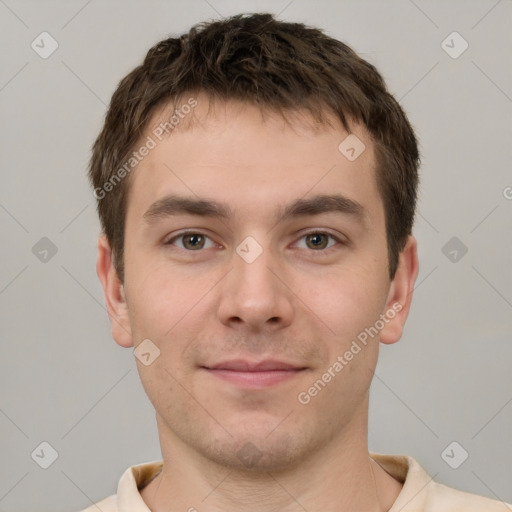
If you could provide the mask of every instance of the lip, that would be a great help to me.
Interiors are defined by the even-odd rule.
[[[217,370],[225,370],[243,372],[258,372],[271,371],[286,370],[284,371],[302,369],[302,368],[287,362],[272,359],[268,359],[260,361],[253,361],[246,359],[234,359],[221,362],[208,367],[208,369]]]
[[[243,359],[234,359],[215,364],[210,367],[201,367],[210,374],[223,380],[244,388],[262,388],[274,385],[288,380],[303,372],[306,368],[282,361],[269,359],[257,362]]]

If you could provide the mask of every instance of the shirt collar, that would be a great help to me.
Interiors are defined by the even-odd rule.
[[[387,472],[403,484],[403,488],[394,503],[389,512],[404,512],[416,510],[423,510],[427,494],[427,486],[433,480],[419,464],[416,460],[409,456],[403,455],[390,455],[375,453],[370,453],[371,457]],[[119,481],[117,492],[117,504],[119,512],[151,512],[142,498],[139,491],[163,468],[163,461],[153,461],[144,464],[133,466],[127,469]]]

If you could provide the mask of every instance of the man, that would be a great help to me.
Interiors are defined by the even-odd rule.
[[[367,436],[369,391],[380,345],[398,342],[409,311],[418,268],[416,241],[412,234],[417,189],[419,157],[415,135],[402,109],[387,91],[379,72],[342,43],[304,25],[280,22],[268,14],[242,15],[192,28],[188,34],[160,42],[149,51],[143,63],[122,80],[113,96],[102,132],[94,144],[90,173],[104,233],[99,239],[97,271],[104,289],[114,340],[123,347],[133,347],[142,384],[156,411],[163,461],[131,467],[122,475],[117,493],[86,510],[130,512],[221,511],[465,511],[503,511],[506,504],[436,484],[412,457],[369,453]]]

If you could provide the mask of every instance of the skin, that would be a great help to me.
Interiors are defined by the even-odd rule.
[[[104,236],[99,238],[97,271],[105,292],[114,340],[123,347],[136,347],[147,338],[160,349],[160,356],[147,366],[136,360],[143,386],[155,409],[164,464],[162,472],[140,492],[151,511],[205,510],[212,511],[259,511],[334,510],[383,511],[391,507],[403,486],[369,458],[367,433],[369,388],[378,358],[379,343],[390,344],[399,340],[408,314],[418,267],[416,240],[411,235],[400,257],[395,279],[389,280],[384,208],[376,183],[373,144],[364,127],[354,124],[351,130],[367,148],[353,163],[337,150],[347,133],[333,118],[331,127],[315,123],[307,114],[296,112],[290,126],[277,114],[261,115],[259,108],[233,101],[219,102],[209,111],[208,100],[200,95],[194,113],[158,144],[131,174],[125,234],[125,281],[121,285],[112,263],[110,246]],[[278,359],[306,368],[285,381],[260,389],[244,389],[201,368],[231,358]],[[152,204],[168,194],[219,201],[232,208],[232,216],[222,219],[186,214],[161,217],[150,225],[143,216]],[[335,192],[362,204],[364,216],[333,212],[276,220],[276,208],[300,199]],[[402,308],[306,406],[298,401],[298,394],[309,389],[350,347],[353,339],[398,303]],[[254,238],[264,251],[249,264],[235,250],[248,235]],[[189,239],[176,237],[186,228],[203,235],[197,250]],[[158,111],[148,126],[157,125],[169,112]],[[257,456],[248,459],[240,456],[249,446]],[[316,237],[324,232],[337,238]]]

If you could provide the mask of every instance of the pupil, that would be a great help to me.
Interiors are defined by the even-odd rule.
[[[314,247],[317,248],[324,245],[322,238],[325,235],[319,234],[313,234],[315,235],[310,235],[310,239],[312,242]]]
[[[201,240],[201,235],[197,235],[193,234],[195,235],[188,235],[186,236],[187,244],[193,247],[198,247],[200,244]]]

